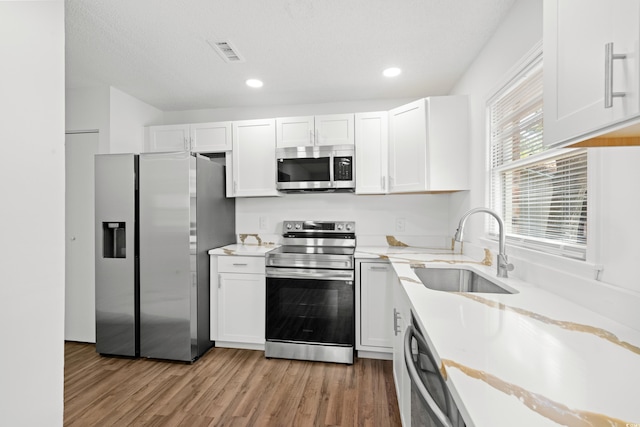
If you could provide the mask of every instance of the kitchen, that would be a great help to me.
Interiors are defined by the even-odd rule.
[[[18,141],[18,144],[4,144],[2,193],[8,206],[22,206],[20,210],[3,210],[3,220],[7,245],[3,245],[2,300],[2,338],[24,351],[2,355],[3,366],[12,368],[4,375],[11,387],[2,386],[2,412],[17,420],[34,404],[42,408],[42,419],[62,419],[62,344],[64,337],[63,177],[64,129],[100,129],[100,147],[123,153],[142,146],[143,136],[138,136],[135,147],[128,146],[126,110],[130,115],[155,112],[116,87],[67,92],[66,127],[64,121],[64,80],[61,26],[62,12],[56,9],[51,15],[54,46],[37,46],[43,40],[26,38],[25,47],[7,51],[14,64],[23,64],[19,71],[1,78],[19,83],[2,102],[2,115],[12,127],[2,126],[3,140]],[[391,234],[401,239],[416,235],[452,236],[463,213],[473,207],[485,205],[485,100],[506,73],[542,39],[542,8],[539,1],[517,1],[476,59],[450,90],[450,94],[467,94],[470,98],[470,159],[479,159],[469,164],[471,191],[440,195],[355,196],[346,194],[324,195],[293,195],[275,199],[263,198],[237,199],[237,232],[249,234],[277,234],[277,225],[284,217],[311,218],[320,210],[336,220],[347,213],[365,234]],[[600,281],[594,281],[596,267],[580,262],[554,257],[521,255],[511,246],[507,250],[522,280],[554,283],[554,292],[638,330],[638,282],[635,278],[634,263],[640,258],[634,237],[640,235],[639,224],[628,217],[638,210],[638,149],[632,148],[594,149],[600,157],[594,179],[602,197],[594,206],[596,222],[590,230],[601,241],[593,249]],[[177,111],[164,114],[164,123],[184,123],[346,112],[386,110],[428,94],[404,95],[405,100],[369,102],[359,101],[329,104],[220,109],[215,111]],[[23,179],[19,185],[9,185],[25,172],[8,158],[34,158],[41,173],[33,180]],[[471,217],[467,241],[497,250],[497,244],[480,239],[484,235],[482,217]],[[42,70],[21,58],[22,48],[38,52],[36,63],[51,64]],[[396,231],[396,218],[405,218],[405,231]],[[37,95],[32,92],[30,82],[39,82]],[[260,228],[261,216],[266,216],[266,231]],[[631,373],[637,371],[637,365],[628,367]],[[9,23],[3,22],[2,28],[13,28]],[[31,404],[21,400],[28,394]],[[531,262],[525,269],[524,258]]]

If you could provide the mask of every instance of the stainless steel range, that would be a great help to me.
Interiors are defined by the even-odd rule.
[[[267,291],[265,356],[271,358],[298,359],[352,364],[354,356],[355,332],[355,322],[354,253],[356,244],[355,223],[347,221],[283,221],[283,246],[268,253],[266,259],[266,285]]]

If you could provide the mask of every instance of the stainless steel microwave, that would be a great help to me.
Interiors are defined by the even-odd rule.
[[[355,151],[353,145],[339,145],[335,146],[309,146],[276,148],[277,178],[277,190],[287,192],[322,191],[355,191]]]

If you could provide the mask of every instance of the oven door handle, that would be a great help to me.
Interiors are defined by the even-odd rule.
[[[416,368],[416,363],[413,358],[412,347],[412,338],[415,338],[423,347],[428,348],[426,341],[415,328],[413,325],[409,325],[406,330],[404,338],[404,356],[410,379],[415,385],[423,400],[427,405],[427,409],[433,421],[435,421],[438,427],[454,427],[449,417],[439,407],[421,379]],[[440,385],[446,387],[444,383]],[[441,377],[438,379],[443,382]]]
[[[322,269],[300,268],[284,268],[266,267],[266,278],[280,278],[303,279],[329,280],[350,281],[354,281],[354,274],[353,270],[334,270]]]

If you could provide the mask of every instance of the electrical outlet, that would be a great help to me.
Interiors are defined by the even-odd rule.
[[[259,229],[262,230],[266,230],[268,226],[267,223],[267,217],[265,216],[260,216],[259,221]]]
[[[405,230],[405,219],[403,218],[396,218],[395,231],[398,232],[404,232]]]

